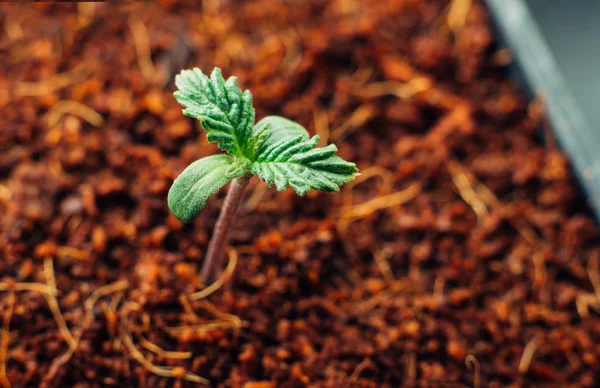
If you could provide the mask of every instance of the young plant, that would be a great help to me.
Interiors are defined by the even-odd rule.
[[[309,137],[308,131],[299,124],[282,117],[270,116],[264,118],[254,125],[255,115],[250,91],[241,92],[235,76],[224,80],[220,68],[215,68],[209,77],[197,68],[184,70],[176,77],[175,84],[178,89],[173,95],[184,108],[182,114],[199,120],[208,133],[207,140],[215,143],[226,153],[204,157],[190,164],[175,180],[168,194],[168,205],[172,213],[182,221],[188,222],[198,215],[206,204],[208,198],[227,183],[232,182],[219,216],[202,266],[201,277],[204,284],[210,283],[228,242],[229,232],[234,221],[245,189],[252,175],[256,175],[269,185],[275,185],[278,191],[283,191],[289,186],[302,196],[312,188],[326,192],[339,191],[339,186],[354,179],[358,172],[357,166],[334,155],[338,149],[332,144],[322,148],[316,148],[319,136]]]

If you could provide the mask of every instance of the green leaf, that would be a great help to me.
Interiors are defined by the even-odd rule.
[[[304,140],[309,138],[309,133],[305,128],[296,122],[290,120],[283,117],[272,115],[274,116],[268,116],[260,120],[254,127],[253,133],[260,133],[265,127],[270,126],[269,135],[266,140],[271,143],[282,139],[286,137],[291,137],[302,136]]]
[[[255,116],[255,111],[252,105],[252,94],[247,90],[243,93],[237,85],[237,77],[231,77],[225,81],[219,68],[215,68],[211,74],[210,78],[203,73],[198,67],[191,70],[184,70],[176,76],[175,83],[179,90],[174,93],[175,98],[184,108],[183,113],[187,116],[200,120],[203,128],[208,132],[207,141],[218,143],[219,148],[236,157],[243,157],[247,155],[247,146],[252,135]]]
[[[320,139],[317,135],[310,139],[306,140],[303,133],[295,136],[284,136],[280,140],[261,145],[250,170],[269,185],[275,184],[277,190],[282,191],[288,186],[292,187],[299,195],[304,195],[312,188],[326,192],[339,191],[339,186],[353,180],[358,173],[356,165],[334,155],[338,148],[334,144],[321,148],[314,148]]]
[[[236,160],[230,165],[225,174],[231,179],[237,178],[248,173],[251,167],[251,161],[245,158],[241,158]]]
[[[199,68],[189,70],[183,70],[176,78],[177,91],[173,95],[184,108],[183,113],[201,121],[202,127],[208,132],[207,139],[212,142],[217,142],[219,147],[231,155],[215,155],[198,160],[185,169],[172,185],[168,197],[168,205],[175,216],[186,222],[194,218],[204,207],[208,198],[228,182],[249,173],[254,173],[262,180],[282,191],[290,185],[299,195],[304,195],[312,188],[327,192],[339,190],[339,186],[354,179],[358,172],[355,164],[346,161],[334,155],[338,151],[335,145],[315,149],[319,136],[310,137],[305,128],[299,124],[279,116],[267,116],[254,126],[255,112],[252,106],[252,97],[249,91],[242,92],[236,84],[236,78],[223,79],[220,69],[215,68],[209,78]]]
[[[260,147],[265,148],[285,138],[290,137],[302,136],[303,140],[308,139],[309,135],[308,131],[302,126],[295,122],[279,116],[267,116],[259,121],[254,127],[252,136],[250,140],[249,148],[252,152],[251,159],[254,159],[256,154],[260,153]]]
[[[168,193],[168,205],[172,213],[179,219],[184,222],[188,222],[198,215],[206,204],[208,198],[216,192],[223,186],[236,176],[228,176],[226,173],[233,164],[233,158],[227,155],[222,154],[205,157],[194,162],[187,167],[175,180]]]

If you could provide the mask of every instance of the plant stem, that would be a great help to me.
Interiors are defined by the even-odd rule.
[[[245,175],[232,181],[214,229],[202,267],[201,272],[201,279],[204,285],[208,285],[213,282],[215,271],[222,259],[226,245],[228,244],[231,227],[236,217],[243,194],[250,179],[250,175]]]

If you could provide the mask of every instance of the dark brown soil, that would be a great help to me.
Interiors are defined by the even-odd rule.
[[[191,386],[202,377],[221,387],[514,387],[592,387],[600,385],[600,235],[566,161],[549,136],[544,148],[538,135],[544,121],[540,103],[528,103],[505,71],[511,56],[496,49],[489,17],[480,2],[452,1],[414,0],[181,1],[161,0],[156,3],[106,4],[1,4],[0,59],[0,307],[3,329],[0,344],[0,386],[27,387],[150,386]],[[278,193],[253,180],[232,241],[238,261],[233,279],[207,297],[192,301],[191,293],[202,289],[197,275],[224,193],[214,197],[198,219],[185,226],[168,213],[165,197],[173,179],[191,161],[216,151],[195,122],[183,117],[172,95],[174,74],[193,65],[208,71],[217,65],[253,92],[258,118],[268,114],[286,115],[339,146],[342,157],[356,162],[364,175],[337,194],[311,193],[302,199],[291,192]]]

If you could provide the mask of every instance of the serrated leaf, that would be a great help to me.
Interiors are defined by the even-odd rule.
[[[215,68],[211,74],[210,78],[198,68],[190,70],[184,70],[176,76],[175,83],[178,89],[174,94],[175,98],[184,108],[183,113],[187,116],[195,118],[201,121],[202,126],[208,133],[207,137],[208,141],[218,143],[219,148],[236,157],[245,157],[247,153],[247,146],[252,135],[255,116],[255,111],[252,105],[252,94],[247,90],[243,93],[236,83],[238,78],[231,77],[225,81],[219,68]]]
[[[273,141],[281,140],[285,137],[289,137],[302,136],[304,140],[309,138],[309,133],[305,128],[296,122],[279,116],[271,115],[273,116],[268,116],[260,120],[254,127],[253,133],[258,133],[267,126],[271,127],[269,134],[268,140]]]
[[[251,159],[255,158],[262,150],[278,141],[291,137],[302,136],[303,139],[309,139],[309,132],[302,126],[295,122],[279,116],[267,116],[259,121],[254,127],[252,136],[250,140],[251,144],[252,155]]]
[[[284,191],[289,185],[300,195],[304,195],[312,188],[326,192],[339,191],[339,186],[354,179],[358,172],[355,164],[346,161],[339,157],[334,155],[338,148],[334,144],[321,148],[315,148],[320,138],[316,136],[307,140],[302,133],[296,136],[285,136],[280,140],[261,146],[252,165],[251,170],[262,180],[270,185],[274,184],[279,191]]]
[[[172,213],[179,219],[184,222],[188,222],[198,215],[206,204],[208,198],[235,177],[228,176],[226,173],[233,164],[233,158],[227,155],[222,154],[205,157],[194,162],[187,167],[175,180],[168,193],[168,205]]]

